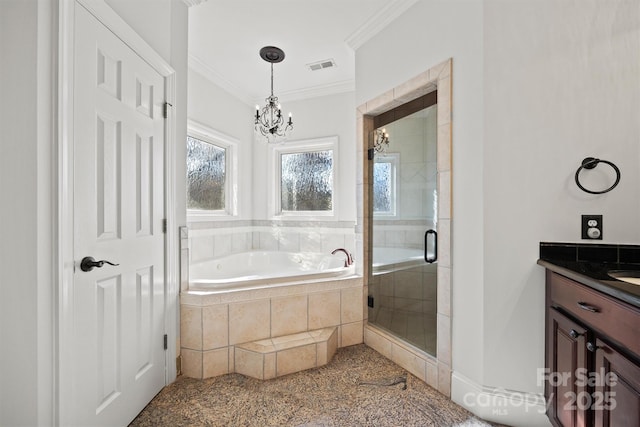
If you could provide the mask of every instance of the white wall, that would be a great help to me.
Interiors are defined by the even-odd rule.
[[[331,136],[338,136],[339,142],[339,158],[338,173],[340,182],[337,203],[338,212],[337,219],[341,221],[355,221],[356,215],[355,176],[356,153],[355,140],[355,105],[353,92],[349,92],[295,101],[282,100],[282,107],[285,112],[292,112],[295,126],[294,131],[289,141],[317,138]],[[253,189],[253,219],[261,220],[270,219],[272,214],[267,209],[269,193],[267,169],[267,145],[260,137],[254,142]]]
[[[454,205],[453,258],[453,371],[480,385],[541,394],[542,390],[536,383],[536,369],[544,366],[544,271],[536,265],[539,241],[580,241],[580,214],[604,214],[604,243],[640,243],[640,190],[640,143],[640,3],[633,1],[506,1],[502,0],[466,1],[422,0],[356,52],[358,106],[450,56],[453,60],[453,201]],[[613,161],[622,171],[622,182],[613,192],[596,197],[577,190],[572,178],[582,158],[592,156]],[[605,188],[610,179],[603,164],[590,176],[585,177],[594,187]]]
[[[41,257],[42,252],[38,250],[39,242],[50,249],[50,238],[45,227],[41,228],[38,219],[38,208],[51,213],[50,203],[38,193],[41,176],[49,171],[47,167],[39,171],[38,147],[46,148],[45,139],[38,137],[38,102],[47,103],[47,93],[38,94],[38,66],[48,67],[38,63],[38,31],[42,31],[38,21],[38,6],[36,1],[11,0],[0,2],[0,139],[0,193],[2,202],[0,206],[0,294],[0,340],[2,347],[0,354],[0,425],[35,425],[46,418],[46,412],[52,405],[43,404],[42,412],[37,405],[39,385],[50,386],[50,376],[38,370],[38,351],[51,355],[50,341],[38,341],[38,328],[42,316],[51,315],[50,308],[42,313],[38,311],[38,298],[52,283],[50,277],[39,282],[38,262],[43,262],[42,272],[51,271],[50,257]],[[18,46],[14,40],[22,40]]]
[[[57,28],[57,1],[0,0],[0,192],[0,236],[0,343],[0,425],[54,425],[54,315],[56,308],[56,254],[55,231],[57,205],[55,117],[52,113],[57,78],[55,73]],[[109,0],[109,4],[153,47],[173,66],[177,73],[176,134],[179,140],[186,139],[187,6],[180,0],[147,1],[142,11],[139,3],[122,0]],[[185,224],[184,191],[178,200],[176,212],[179,224]],[[180,153],[176,166],[184,187],[184,152]]]
[[[483,384],[483,355],[480,350],[484,346],[483,311],[483,181],[483,121],[482,2],[468,0],[421,0],[381,32],[356,51],[356,104],[360,105],[451,57],[453,58],[453,173],[453,223],[452,227],[453,301],[452,353],[454,370],[459,370],[478,383]]]
[[[188,99],[188,118],[217,131],[239,140],[238,153],[238,219],[251,219],[252,211],[252,190],[253,136],[252,119],[255,109],[244,103],[237,98],[225,91],[197,72],[189,70]]]
[[[486,0],[484,9],[485,71],[484,183],[485,325],[485,385],[500,385],[509,389],[535,391],[535,368],[543,366],[544,280],[542,268],[535,266],[539,241],[580,241],[580,214],[604,214],[604,243],[640,243],[640,53],[640,2],[624,0],[552,1],[518,1]],[[589,156],[610,160],[621,169],[622,178],[618,187],[604,195],[590,195],[578,190],[573,177],[582,159]],[[595,189],[603,189],[614,183],[605,164],[580,175]]]

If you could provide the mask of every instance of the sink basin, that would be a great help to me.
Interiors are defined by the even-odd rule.
[[[611,277],[628,283],[640,286],[640,271],[634,270],[610,270],[607,274]]]

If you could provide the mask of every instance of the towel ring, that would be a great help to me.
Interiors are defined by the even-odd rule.
[[[578,187],[582,190],[590,194],[603,194],[608,192],[615,188],[618,184],[621,177],[621,173],[618,167],[614,164],[612,162],[591,157],[588,157],[584,159],[583,158],[581,166],[578,169],[575,174],[575,181]],[[596,167],[599,163],[603,163],[607,164],[613,168],[616,173],[616,179],[613,185],[605,190],[599,191],[595,191],[589,190],[582,186],[579,180],[579,176],[580,172],[584,169],[592,169]]]

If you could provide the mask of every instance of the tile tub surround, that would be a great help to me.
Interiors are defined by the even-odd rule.
[[[364,314],[362,277],[347,278],[251,290],[220,292],[182,292],[181,297],[181,353],[183,374],[190,377],[201,379],[235,372],[236,346],[259,340],[269,339],[331,327],[337,327],[337,347],[345,347],[363,342],[363,326]]]
[[[355,249],[355,238],[354,223],[349,221],[304,221],[300,222],[288,221],[268,221],[248,220],[246,221],[229,221],[198,223],[190,224],[188,232],[189,253],[191,262],[198,262],[232,254],[256,250],[299,252],[329,253],[337,248],[345,248],[353,253]]]

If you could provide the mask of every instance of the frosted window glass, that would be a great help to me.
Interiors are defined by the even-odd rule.
[[[333,206],[332,200],[333,186],[333,150],[325,150],[299,153],[281,154],[281,211],[331,211]]]
[[[392,211],[392,164],[387,162],[376,162],[374,165],[373,178],[374,176],[373,191],[373,209],[374,213],[380,213],[384,212],[387,213]]]
[[[201,140],[188,136],[187,141],[187,209],[210,210],[225,210],[226,169],[226,151],[225,149]]]

